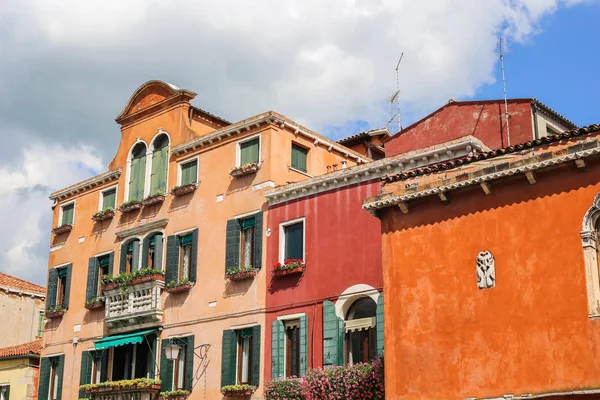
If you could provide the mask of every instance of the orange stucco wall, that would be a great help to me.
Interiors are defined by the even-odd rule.
[[[386,399],[445,399],[501,397],[505,394],[541,393],[600,386],[600,321],[588,318],[585,268],[580,233],[585,213],[600,190],[600,164],[596,163],[579,173],[573,165],[538,174],[538,184],[530,185],[523,175],[493,185],[491,194],[486,196],[479,188],[460,193],[450,193],[450,205],[443,205],[437,197],[411,204],[411,212],[405,215],[396,207],[385,210],[382,221],[385,322]],[[496,261],[496,287],[484,290],[478,289],[476,278],[476,259],[478,252],[490,250]]]
[[[189,126],[189,102],[175,105],[123,127],[121,144],[109,168],[121,168],[123,172],[118,180],[86,191],[62,201],[54,210],[53,226],[57,226],[60,204],[76,199],[75,220],[72,232],[52,237],[52,250],[49,256],[49,268],[72,262],[72,272],[69,309],[62,318],[52,320],[46,324],[43,339],[43,356],[65,354],[65,378],[63,382],[63,398],[77,399],[82,351],[92,349],[94,340],[110,334],[104,320],[104,310],[90,311],[84,309],[88,259],[98,254],[110,251],[115,251],[114,274],[118,273],[119,248],[122,242],[114,233],[163,218],[169,218],[163,231],[165,236],[197,227],[199,231],[196,285],[186,294],[174,295],[163,293],[162,298],[164,312],[162,338],[186,334],[195,334],[195,345],[209,344],[206,372],[198,380],[190,400],[204,398],[205,390],[208,399],[220,398],[221,351],[222,331],[237,325],[256,323],[264,326],[264,311],[266,291],[264,271],[259,272],[254,280],[230,283],[225,277],[226,221],[244,213],[267,209],[263,192],[273,185],[304,179],[305,175],[290,170],[292,140],[309,148],[308,173],[319,174],[326,172],[326,165],[342,162],[342,156],[289,131],[270,125],[262,125],[178,157],[170,154],[167,190],[177,185],[177,162],[197,156],[199,161],[199,187],[192,195],[176,198],[168,194],[165,203],[144,208],[140,211],[127,214],[118,213],[112,220],[95,223],[90,218],[98,210],[100,190],[117,184],[117,206],[124,202],[127,182],[127,158],[131,148],[138,138],[149,144],[160,129],[169,133],[171,148],[213,129],[206,126],[202,129],[196,129],[199,121],[194,122],[194,128]],[[233,179],[228,173],[235,167],[237,140],[260,133],[262,167],[256,174]],[[265,336],[263,327],[260,354],[264,354],[264,345],[271,340]],[[261,189],[254,186],[262,183],[271,183]],[[261,397],[262,383],[256,394]],[[263,267],[267,252],[263,249]],[[73,337],[78,337],[78,344],[73,344]],[[223,195],[222,201],[217,201],[218,195]],[[347,165],[355,165],[349,159]]]

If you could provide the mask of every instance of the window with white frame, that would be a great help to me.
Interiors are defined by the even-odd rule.
[[[72,225],[74,224],[74,220],[75,202],[73,201],[68,203],[61,205],[60,210],[60,225],[58,226]]]
[[[99,210],[114,209],[116,208],[116,201],[117,187],[115,186],[101,191],[100,195],[100,199]]]
[[[260,136],[255,136],[238,142],[238,154],[237,167],[241,166],[254,163],[258,163],[260,159]]]
[[[192,260],[192,254],[193,236],[191,233],[180,237],[179,261],[178,278],[179,282],[188,280],[190,277],[190,268]]]
[[[143,199],[145,191],[146,169],[146,160],[147,146],[142,142],[135,144],[132,150],[129,162],[129,166],[128,201],[139,201]]]
[[[184,161],[179,164],[179,180],[178,185],[182,186],[190,184],[198,184],[198,158],[192,158],[194,159]]]
[[[1,384],[0,387],[0,400],[9,400],[9,398],[10,386],[7,384]]]
[[[164,133],[157,136],[152,143],[152,162],[150,182],[150,195],[166,192],[167,184],[168,161],[169,149],[169,137]]]
[[[305,219],[303,218],[289,221],[280,224],[280,261],[282,264],[286,260],[304,260],[305,252]]]

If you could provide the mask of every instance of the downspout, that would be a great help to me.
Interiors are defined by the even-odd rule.
[[[539,137],[538,127],[537,114],[537,105],[534,100],[531,104],[532,106],[533,119],[534,129],[534,135],[535,135],[534,139],[538,139]]]

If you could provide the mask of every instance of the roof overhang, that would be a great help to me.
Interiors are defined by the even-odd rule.
[[[70,197],[79,193],[104,184],[118,179],[121,174],[121,168],[116,170],[109,171],[88,179],[76,184],[52,193],[49,197],[51,200],[60,201]]]

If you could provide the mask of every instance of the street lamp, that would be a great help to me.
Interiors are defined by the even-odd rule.
[[[174,343],[172,343],[165,347],[165,352],[167,360],[173,361],[178,359],[179,352],[181,348],[181,347]]]

